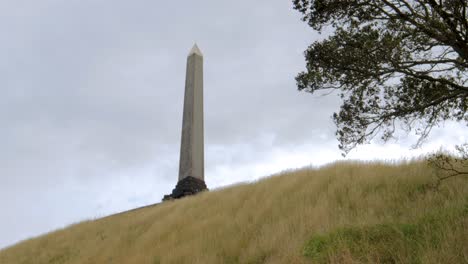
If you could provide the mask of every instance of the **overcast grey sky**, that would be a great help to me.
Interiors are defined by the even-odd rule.
[[[341,158],[330,117],[339,105],[338,98],[314,96],[296,91],[294,76],[305,67],[303,52],[310,43],[320,37],[304,24],[288,0],[227,1],[73,0],[1,0],[0,5],[0,212],[0,248],[75,222],[158,202],[173,189],[177,181],[186,57],[195,41],[205,55],[205,179],[210,189],[238,182],[254,180],[282,170],[310,165],[321,165]],[[466,127],[449,122],[444,128],[436,129],[423,147],[417,150],[410,149],[414,136],[402,136],[398,141],[383,145],[378,142],[357,149],[348,156],[353,159],[394,159],[413,156],[466,140]]]

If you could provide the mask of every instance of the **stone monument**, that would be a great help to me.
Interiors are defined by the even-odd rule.
[[[195,43],[189,54],[187,60],[184,103],[181,142],[179,170],[178,182],[172,194],[164,196],[163,200],[167,200],[181,198],[188,195],[192,195],[207,189],[204,179],[204,129],[203,106],[203,54]]]

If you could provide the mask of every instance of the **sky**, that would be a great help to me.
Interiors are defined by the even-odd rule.
[[[205,181],[210,189],[251,181],[285,170],[309,166],[318,166],[342,159],[331,117],[340,105],[339,97],[319,96],[297,91],[294,76],[305,68],[303,52],[313,41],[323,38],[301,21],[299,13],[292,9],[292,2],[281,0],[198,1],[102,0],[2,0],[0,8],[0,248],[81,221],[160,202],[163,195],[171,192],[177,182],[184,91],[186,58],[195,41],[204,54],[205,146]],[[411,149],[417,136],[400,134],[398,140],[387,143],[376,141],[353,150],[345,159],[374,160],[395,160],[417,156],[466,141],[467,128],[460,124],[449,122],[435,130],[420,149]]]

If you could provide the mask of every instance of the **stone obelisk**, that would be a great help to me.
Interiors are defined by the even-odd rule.
[[[187,59],[184,104],[181,141],[178,182],[171,195],[166,195],[163,200],[177,199],[182,197],[195,194],[201,191],[208,190],[204,181],[204,133],[203,88],[203,54],[195,43],[189,54]]]
[[[200,180],[204,181],[204,129],[203,106],[203,55],[197,45],[195,44],[189,53],[187,61],[184,104],[182,130],[179,169],[179,181],[186,177],[191,176]]]

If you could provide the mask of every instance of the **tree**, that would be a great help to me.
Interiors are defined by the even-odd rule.
[[[378,134],[385,142],[393,137],[396,129],[400,127],[406,132],[415,131],[420,137],[414,146],[419,146],[429,134],[432,128],[447,120],[455,120],[468,125],[468,13],[467,0],[293,0],[294,8],[304,15],[302,19],[315,30],[331,32],[326,39],[312,43],[305,52],[306,64],[306,71],[299,73],[296,78],[298,88],[312,93],[320,91],[337,91],[343,100],[340,111],[332,116],[337,128],[336,134],[339,141],[339,147],[345,155],[359,144],[367,143]]]
[[[442,152],[435,153],[429,156],[428,160],[430,165],[437,169],[437,179],[438,177],[437,186],[443,180],[457,176],[468,176],[468,143],[464,143],[456,146],[456,151],[455,155]]]

